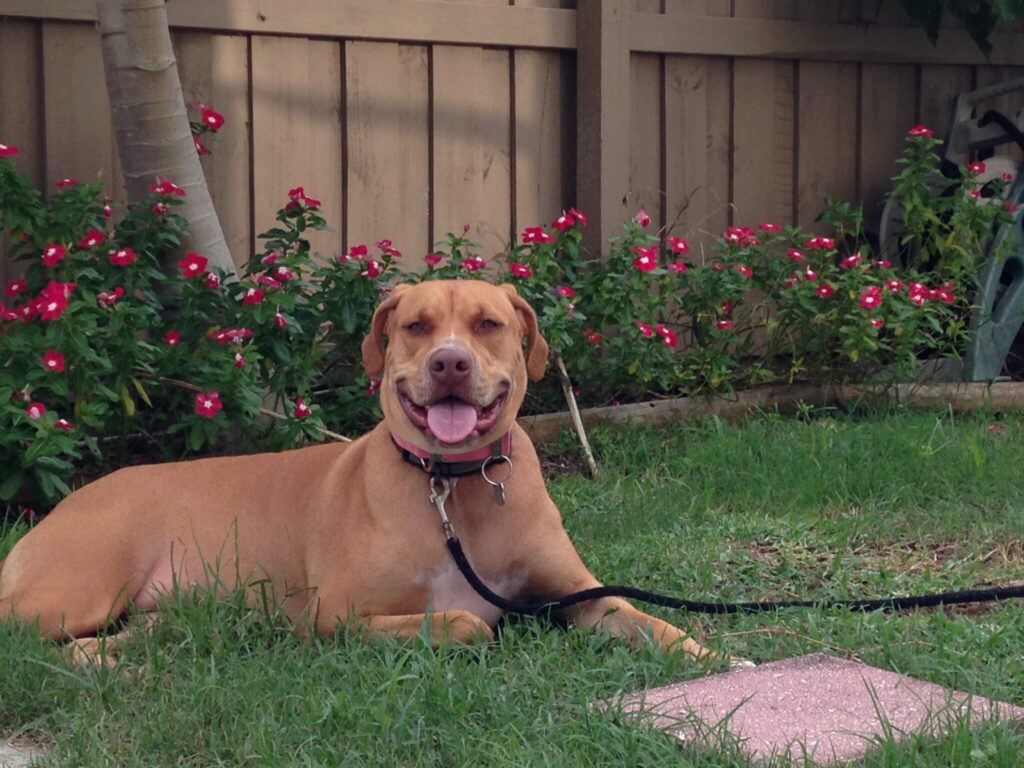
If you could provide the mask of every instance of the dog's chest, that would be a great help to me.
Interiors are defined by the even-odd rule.
[[[503,612],[478,595],[466,580],[453,561],[416,580],[427,587],[428,608],[435,612],[460,609],[470,611],[491,626],[495,625]],[[493,592],[503,597],[515,599],[519,591],[526,584],[526,574],[513,572],[496,579],[480,577]]]

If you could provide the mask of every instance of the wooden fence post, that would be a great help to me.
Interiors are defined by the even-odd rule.
[[[578,0],[577,12],[577,205],[589,218],[589,226],[584,232],[584,247],[594,259],[601,256],[609,238],[621,232],[620,225],[632,212],[628,210],[629,174],[629,111],[630,95],[629,5],[626,0]]]

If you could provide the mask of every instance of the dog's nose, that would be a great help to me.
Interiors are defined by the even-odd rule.
[[[452,386],[458,385],[468,377],[472,368],[472,359],[468,351],[455,347],[444,347],[433,352],[428,361],[428,366],[431,376],[437,383]]]

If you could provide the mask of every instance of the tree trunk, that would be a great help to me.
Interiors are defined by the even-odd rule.
[[[185,190],[184,205],[177,211],[188,220],[188,231],[182,250],[197,251],[208,257],[212,265],[237,275],[219,220],[215,212],[191,133],[168,26],[165,0],[96,0],[107,87],[129,201],[134,202],[146,197],[149,187],[158,177],[167,178]]]

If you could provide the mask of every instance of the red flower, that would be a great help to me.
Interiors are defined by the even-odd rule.
[[[376,242],[375,246],[384,253],[395,258],[400,258],[402,254],[400,250],[394,247],[390,239],[383,239]]]
[[[868,322],[872,326],[879,329],[884,327],[885,323],[883,319],[877,318],[869,318]]]
[[[221,114],[204,104],[198,104],[198,109],[200,113],[200,121],[214,132],[217,132],[225,124],[225,119]]]
[[[58,372],[62,372],[65,368],[65,356],[61,353],[53,349],[47,349],[40,359],[45,369],[49,371]]]
[[[157,177],[157,183],[149,186],[148,189],[151,192],[162,195],[174,195],[183,197],[186,194],[184,190],[169,180]]]
[[[851,269],[857,266],[862,260],[861,254],[859,252],[851,255],[841,260],[840,266],[845,269]]]
[[[1016,214],[1020,208],[1019,209],[1019,205],[1011,201],[1005,201],[1003,204],[1003,209],[1007,212],[1011,214]]]
[[[55,266],[65,258],[67,252],[65,247],[59,244],[49,244],[44,250],[41,259],[44,265],[51,268]]]
[[[822,282],[816,290],[818,296],[824,299],[830,298],[834,293],[834,287],[830,284],[826,282]]]
[[[1000,179],[1003,181],[1008,183],[1013,181],[1014,177],[1014,173],[1010,171],[1004,171],[1000,173]]]
[[[377,377],[371,377],[368,385],[365,391],[367,397],[371,397],[375,395],[379,389],[381,384],[381,379]]]
[[[168,346],[173,347],[180,343],[181,337],[181,332],[174,330],[168,330],[164,335],[164,339]]]
[[[528,278],[532,276],[532,269],[527,265],[516,262],[512,262],[509,266],[509,271],[514,277],[521,278]]]
[[[25,412],[29,419],[34,420],[40,419],[46,412],[46,405],[40,402],[34,402],[25,408]]]
[[[321,201],[305,194],[303,186],[300,186],[289,190],[288,195],[291,200],[291,205],[297,205],[302,204],[311,209],[316,209],[321,207]]]
[[[368,253],[368,247],[364,244],[359,244],[351,247],[347,255],[347,260],[362,260]]]
[[[57,319],[69,305],[68,298],[76,287],[75,283],[50,282],[32,303],[31,311],[38,314],[43,322]]]
[[[877,307],[881,304],[883,296],[880,286],[871,286],[859,295],[858,304],[861,308],[872,309]]]
[[[568,214],[572,215],[580,226],[587,226],[588,222],[587,216],[572,206],[567,212]]]
[[[723,234],[723,238],[729,243],[733,245],[737,245],[741,247],[754,246],[758,245],[759,241],[752,229],[748,227],[743,227],[729,226]]]
[[[381,275],[382,271],[379,263],[374,259],[369,259],[366,263],[367,269],[361,272],[361,275],[370,279],[375,279]]]
[[[208,263],[208,258],[199,254],[192,252],[188,252],[183,259],[178,262],[178,265],[186,279],[191,279],[201,274],[206,270]]]
[[[602,335],[590,328],[586,328],[583,330],[584,338],[589,344],[597,345],[601,343],[602,339]]]
[[[208,149],[203,145],[200,135],[194,133],[193,137],[194,145],[197,151],[200,156],[209,155],[210,153]]]
[[[726,330],[734,328],[734,321],[730,319],[721,319],[716,321],[716,327],[720,330]]]
[[[741,273],[744,277],[749,278],[753,276],[753,269],[748,267],[744,265],[735,265],[735,269]]]
[[[636,326],[644,337],[649,338],[653,337],[653,328],[648,324],[640,322],[636,322]]]
[[[633,221],[643,228],[647,227],[651,221],[649,214],[642,208],[637,211],[633,218]]]
[[[781,231],[781,226],[777,224],[773,223],[762,223],[758,225],[758,229],[767,233],[776,233]]]
[[[71,431],[73,427],[72,423],[67,420],[63,418],[58,418],[60,419],[55,420],[53,424],[54,427],[65,431]]]
[[[21,278],[11,280],[6,284],[5,293],[8,298],[12,298],[24,291],[27,287],[27,280]]]
[[[211,419],[223,408],[218,391],[212,391],[207,393],[197,393],[195,399],[194,412],[198,415]]]
[[[573,227],[575,223],[575,217],[570,212],[565,212],[553,221],[551,225],[553,227],[561,232],[563,232]]]
[[[110,308],[121,298],[122,298],[125,292],[122,286],[117,286],[111,291],[102,291],[97,294],[97,299],[100,306]]]
[[[239,369],[243,368],[246,364],[246,360],[240,352],[236,351],[234,357],[233,363],[234,367]]]
[[[282,286],[278,280],[268,275],[262,274],[256,277],[257,284],[266,286],[272,289],[278,289]]]
[[[311,409],[305,402],[303,397],[295,397],[295,404],[293,414],[295,418],[303,419],[307,417],[311,414]],[[372,382],[370,388],[373,389]]]
[[[735,303],[731,301],[727,300],[721,303],[720,308],[720,312],[725,315],[731,315],[735,308]]]
[[[262,303],[264,299],[265,293],[262,289],[254,287],[249,287],[245,292],[242,299],[242,305],[254,305]]]
[[[884,259],[879,259],[871,261],[872,265],[880,269],[886,269],[891,267],[891,261]]]
[[[917,306],[923,305],[929,297],[930,292],[927,287],[917,282],[912,281],[908,285],[908,299]]]
[[[679,255],[684,255],[688,253],[690,249],[688,241],[682,237],[672,236],[668,236],[666,241],[672,250]]]
[[[677,334],[665,325],[656,325],[655,330],[662,338],[664,344],[670,348],[675,348],[677,344],[678,340]]]
[[[979,161],[977,162],[972,162],[967,165],[967,169],[970,174],[977,175],[984,173],[986,169],[986,163]]]
[[[890,292],[894,294],[899,292],[902,288],[903,284],[900,280],[894,279],[886,279],[884,282],[885,286]]]
[[[102,211],[105,218],[111,218],[113,213],[109,198],[104,200]]]
[[[793,248],[787,249],[787,258],[792,261],[797,262],[802,262],[806,260],[804,256],[800,250]]]
[[[129,247],[124,247],[111,252],[109,259],[109,263],[115,266],[128,266],[136,260],[137,256],[133,249]]]
[[[549,243],[554,242],[554,237],[547,233],[540,227],[526,227],[521,235],[521,239],[524,244],[541,243]]]
[[[214,290],[220,288],[221,280],[218,274],[211,272],[207,272],[204,281],[204,285],[207,289]]]
[[[471,272],[476,272],[482,269],[486,266],[486,262],[481,257],[467,257],[461,261],[461,267]]]
[[[804,279],[810,282],[813,282],[817,280],[818,276],[809,266],[805,271],[803,275]]]
[[[283,255],[283,248],[276,248],[268,254],[261,258],[261,263],[268,266],[274,265]]]
[[[74,178],[63,178],[56,181],[55,184],[58,189],[70,188],[78,185],[79,181]]]
[[[634,259],[632,263],[634,267],[641,271],[649,271],[657,268],[657,253],[656,246],[652,246],[648,248],[644,248],[640,246],[632,246],[631,251],[639,255]]]
[[[666,265],[668,271],[678,273],[682,273],[687,271],[689,267],[685,262],[679,261],[675,261],[677,262],[672,262]]]
[[[279,308],[277,308],[274,318],[274,323],[278,328],[282,328],[286,327],[287,323],[286,319],[281,313]]]
[[[968,196],[972,199],[976,199],[976,200],[981,198],[981,189],[973,189],[968,192]]]
[[[287,282],[295,279],[295,274],[292,270],[285,266],[279,266],[274,272],[274,277],[281,282]]]
[[[806,247],[814,249],[833,249],[835,246],[835,241],[830,238],[819,236],[811,238],[805,243]]]
[[[431,267],[432,267],[440,263],[444,259],[441,255],[434,253],[429,253],[424,257],[424,261]]]
[[[164,215],[169,211],[169,207],[165,203],[159,202],[153,205],[151,209],[152,213],[157,216]]]
[[[79,247],[84,248],[91,248],[100,245],[106,241],[106,236],[104,232],[94,228],[88,231],[84,237],[78,242]]]
[[[10,157],[19,154],[18,148],[12,145],[7,145],[0,142],[0,157]]]
[[[910,129],[907,135],[913,137],[919,137],[932,138],[934,134],[934,131],[920,124],[917,124]]]
[[[576,297],[577,293],[572,287],[565,285],[559,285],[556,290],[559,296],[563,298],[572,298]]]

